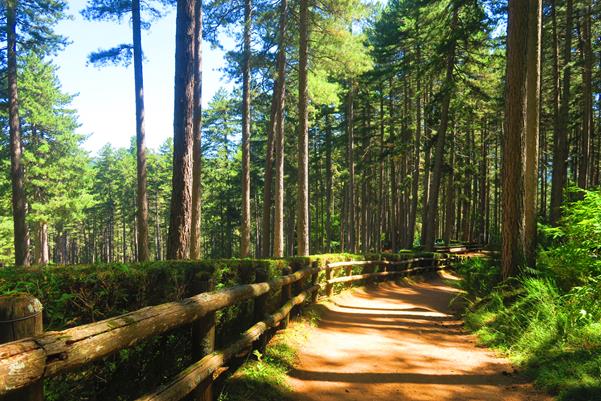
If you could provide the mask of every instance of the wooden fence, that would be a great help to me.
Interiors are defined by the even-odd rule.
[[[217,291],[205,292],[181,301],[152,306],[101,321],[59,331],[43,332],[41,321],[41,306],[36,299],[28,296],[0,297],[0,343],[7,342],[0,346],[0,399],[28,401],[43,400],[42,384],[44,379],[84,366],[154,336],[160,335],[180,326],[192,325],[193,346],[192,353],[197,361],[154,392],[137,400],[180,400],[191,394],[194,400],[212,400],[212,382],[231,359],[251,352],[254,347],[264,346],[266,333],[272,329],[286,327],[292,308],[307,302],[315,302],[321,290],[326,297],[333,296],[334,285],[364,280],[381,280],[441,269],[447,259],[437,258],[413,258],[400,261],[354,261],[330,263],[320,268],[315,261],[310,267],[292,273],[289,267],[284,269],[283,276],[266,281],[267,273],[257,270],[256,283],[237,286]],[[254,324],[224,350],[215,350],[215,312],[219,310],[254,298]],[[266,313],[268,296],[281,289],[281,307],[271,315]],[[363,267],[363,273],[353,275],[353,268]],[[341,269],[344,275],[334,278],[334,272]],[[212,290],[211,282],[206,282],[206,289]]]
[[[441,253],[446,253],[450,254],[459,255],[467,253],[481,250],[483,246],[477,243],[471,244],[465,244],[438,246],[435,247],[435,251]]]

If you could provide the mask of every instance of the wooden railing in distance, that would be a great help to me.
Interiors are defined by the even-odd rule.
[[[149,307],[101,321],[60,331],[48,332],[32,337],[0,345],[0,399],[4,395],[38,385],[43,379],[84,366],[120,350],[131,347],[141,341],[184,325],[188,325],[208,319],[214,324],[214,313],[219,310],[250,299],[255,299],[255,324],[243,333],[239,339],[225,349],[211,352],[183,371],[171,381],[153,393],[140,398],[138,400],[180,400],[192,392],[200,386],[207,388],[207,382],[213,379],[213,374],[233,357],[250,350],[269,329],[286,326],[291,309],[309,300],[316,301],[319,290],[325,287],[325,296],[332,296],[334,284],[364,280],[389,278],[442,269],[445,259],[438,258],[413,258],[399,261],[355,261],[330,263],[323,267],[317,267],[316,262],[307,268],[291,273],[288,267],[286,274],[273,280],[237,286],[217,291],[206,292],[183,300]],[[267,295],[282,288],[282,306],[272,314],[263,316]],[[352,269],[359,266],[366,267],[380,267],[380,271],[353,275]],[[199,332],[207,336],[214,336],[214,332],[200,324]],[[205,354],[212,349],[214,338],[204,342]],[[347,275],[334,278],[332,273],[338,269],[345,269]],[[209,384],[209,391],[201,392],[197,399],[204,400],[211,393]],[[325,270],[325,281],[318,283],[318,274]],[[300,283],[301,287],[294,291],[294,283]],[[308,288],[302,288],[302,283],[308,283]],[[196,337],[195,342],[204,340]]]
[[[436,252],[441,253],[460,254],[472,252],[478,250],[480,250],[484,247],[480,244],[474,243],[472,244],[462,244],[446,246],[436,246],[435,249]]]

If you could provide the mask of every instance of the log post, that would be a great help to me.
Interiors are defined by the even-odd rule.
[[[307,278],[304,277],[292,284],[292,292],[291,296],[293,297],[299,295],[304,290]],[[301,315],[302,311],[302,305],[296,305],[291,312],[291,316],[297,316]],[[296,266],[292,271],[295,272],[303,269],[305,266]]]
[[[326,287],[326,297],[331,298],[333,295],[333,284],[328,282],[333,278],[333,271],[331,267],[327,266],[326,269],[325,273]]]
[[[319,266],[319,262],[316,260],[312,262],[311,267],[316,270],[311,276],[311,287],[315,286],[318,282],[318,277],[319,273],[317,270]],[[311,303],[316,303],[318,298],[318,295],[319,291],[315,290],[317,291],[314,291],[311,297]]]
[[[267,305],[269,294],[270,293],[266,293],[254,299],[254,308],[253,313],[254,319],[254,323],[256,323],[264,320],[267,313]],[[256,269],[255,282],[260,283],[268,281],[268,276],[267,272],[263,269]],[[264,354],[267,343],[267,335],[265,334],[258,339],[256,343],[256,347],[259,351]]]
[[[388,270],[388,265],[384,262],[386,261],[380,261],[379,265],[378,263],[379,269],[378,267],[378,272],[387,272]],[[378,281],[388,281],[388,280],[384,275],[381,280]]]
[[[16,294],[14,295],[0,296],[0,344],[15,341],[21,339],[39,335],[43,333],[43,318],[42,313],[43,307],[39,300],[32,296],[27,294]],[[35,383],[23,389],[10,393],[1,400],[5,401],[44,401],[43,386],[43,380],[40,380]]]
[[[192,324],[192,357],[195,362],[210,354],[215,350],[216,314],[212,312]],[[191,401],[213,401],[213,377],[211,375],[193,391]],[[198,283],[195,289],[197,293],[210,292],[215,290],[215,283],[212,278]]]
[[[281,304],[283,305],[287,303],[292,297],[292,289],[291,284],[287,284],[289,285],[284,285],[281,289]],[[289,314],[280,322],[280,329],[286,329],[288,326],[290,317]],[[282,270],[282,275],[286,276],[292,273],[292,269],[289,267],[284,267]]]

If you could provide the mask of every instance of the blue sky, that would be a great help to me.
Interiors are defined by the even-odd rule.
[[[69,12],[74,19],[61,22],[56,31],[69,38],[72,43],[56,57],[55,62],[59,67],[59,77],[66,92],[79,95],[75,98],[73,106],[79,112],[80,132],[90,136],[83,147],[94,153],[108,142],[119,148],[129,146],[130,139],[135,133],[135,120],[133,74],[133,67],[107,67],[99,68],[86,64],[88,54],[100,48],[108,48],[121,43],[129,43],[131,36],[130,23],[125,20],[120,24],[112,22],[90,22],[83,19],[80,14],[80,10],[85,7],[86,0],[71,0],[69,4]],[[168,137],[173,135],[173,102],[175,23],[175,10],[173,9],[163,18],[154,22],[150,30],[144,33],[142,38],[145,57],[144,69],[147,146],[155,149]],[[222,74],[219,70],[224,64],[224,53],[205,44],[204,51],[203,101],[204,105],[221,86],[232,85],[222,79]]]

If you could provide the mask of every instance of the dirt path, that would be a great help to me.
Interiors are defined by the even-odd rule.
[[[387,283],[371,288],[353,290],[335,298],[332,303],[325,304],[321,322],[301,351],[300,362],[295,370],[290,373],[290,383],[294,391],[294,399],[301,401],[335,401],[339,400],[382,401],[486,401],[492,400],[515,401],[546,401],[552,398],[536,393],[523,379],[516,375],[507,361],[496,357],[492,351],[476,347],[475,338],[462,330],[462,323],[454,317],[448,305],[456,290],[446,285],[440,276],[427,281],[411,285]],[[454,279],[446,274],[445,279]]]

